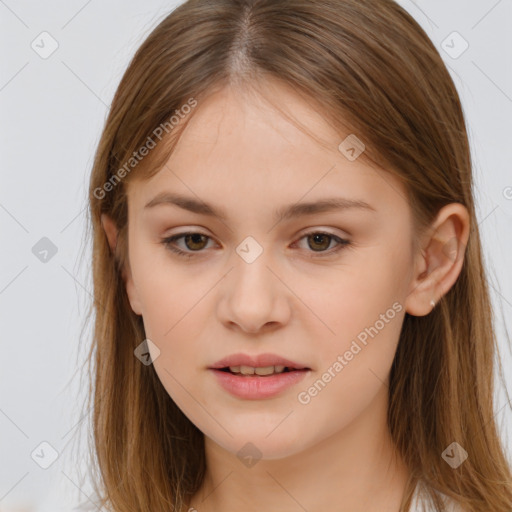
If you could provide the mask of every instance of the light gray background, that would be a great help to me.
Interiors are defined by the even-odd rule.
[[[180,2],[151,0],[142,2],[116,0],[34,1],[0,0],[1,73],[0,78],[1,152],[0,221],[1,244],[0,289],[1,332],[0,385],[0,510],[69,511],[72,503],[85,500],[91,489],[78,469],[81,450],[73,447],[87,419],[82,419],[80,406],[86,382],[80,382],[77,363],[84,360],[86,345],[79,351],[79,334],[92,289],[88,255],[89,243],[82,245],[85,216],[87,186],[94,153],[113,94],[134,51],[154,27]],[[468,122],[475,168],[479,217],[498,325],[498,334],[509,388],[512,392],[512,356],[506,345],[505,326],[511,332],[512,304],[511,254],[512,214],[512,0],[400,0],[402,4],[424,28],[439,49],[457,85]],[[496,414],[511,456],[512,419],[503,393],[499,393]],[[43,440],[53,446],[60,456],[47,470],[40,468],[30,456]],[[31,46],[33,41],[41,47],[41,32],[46,31],[59,43],[56,51],[44,60]],[[58,248],[56,254],[43,263],[31,250],[45,236]],[[463,41],[452,32],[457,31],[470,47],[455,59]],[[50,451],[43,446],[44,457],[39,447],[40,460],[49,456]],[[87,330],[83,344],[91,340]],[[50,48],[50,40],[45,38],[45,49]]]

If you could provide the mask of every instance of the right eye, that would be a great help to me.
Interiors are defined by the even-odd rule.
[[[178,234],[163,239],[161,243],[168,249],[185,258],[190,258],[195,256],[194,252],[200,252],[204,247],[204,243],[205,239],[212,239],[208,236],[198,232],[188,232],[184,233]],[[191,246],[196,248],[185,247],[191,250],[191,252],[178,248],[175,243],[178,240],[184,238],[186,246]]]

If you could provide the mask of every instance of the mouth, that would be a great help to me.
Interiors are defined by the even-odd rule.
[[[287,390],[295,386],[313,370],[305,364],[288,359],[276,354],[266,353],[255,355],[237,353],[223,358],[212,365],[209,369],[215,377],[217,382],[225,391],[238,398],[248,400],[270,399],[279,396]]]
[[[311,369],[302,363],[291,360],[275,354],[267,353],[255,355],[251,355],[242,353],[237,353],[223,358],[210,366],[210,369],[242,375],[254,375],[263,376]]]
[[[209,369],[215,377],[218,384],[226,391],[236,398],[246,400],[259,400],[275,398],[297,385],[311,372],[311,368],[295,368],[290,366],[278,365],[262,367],[253,367],[242,365],[238,366],[225,366]]]
[[[261,367],[253,367],[242,365],[238,366],[232,366],[220,368],[216,368],[216,370],[244,377],[267,377],[280,374],[294,372],[304,372],[310,370],[310,368],[297,368],[280,365]]]

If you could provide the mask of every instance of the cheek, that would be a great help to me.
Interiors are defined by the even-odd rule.
[[[324,308],[322,312],[335,334],[316,335],[315,351],[320,362],[313,389],[307,392],[308,396],[314,397],[317,391],[323,395],[322,401],[329,400],[330,393],[340,403],[346,404],[349,409],[357,408],[356,402],[360,400],[364,402],[386,381],[394,358],[400,334],[405,310],[402,304],[388,295],[379,296],[375,293],[372,298],[368,298],[358,305],[356,299],[348,300],[342,299],[336,304],[329,304],[330,310]],[[324,389],[330,388],[324,395]]]
[[[321,331],[324,323],[322,339],[328,340],[339,350],[348,349],[352,340],[358,337],[363,343],[370,335],[369,330],[376,334],[373,326],[377,328],[379,337],[384,344],[393,343],[398,338],[404,307],[404,292],[407,288],[406,280],[408,264],[407,255],[399,250],[393,251],[383,246],[376,246],[352,255],[343,266],[331,268],[325,275],[317,275],[313,286],[313,281],[309,278],[301,276],[295,281],[295,288],[314,315],[310,314],[301,318],[314,318],[308,321],[311,329],[314,324],[317,331]]]
[[[318,401],[329,400],[330,395],[339,402],[348,404],[349,409],[356,409],[358,400],[367,401],[386,380],[394,358],[405,313],[403,290],[405,286],[407,255],[398,249],[392,250],[382,246],[368,251],[353,264],[337,270],[326,284],[306,296],[308,306],[317,313],[326,327],[315,318],[310,324],[310,332],[317,331],[315,349],[321,360],[320,381],[316,387],[324,397]],[[318,391],[313,389],[305,397],[305,402]]]
[[[333,434],[351,423],[376,401],[377,397],[387,392],[386,382],[394,359],[399,338],[405,310],[401,303],[384,280],[384,282],[365,285],[355,282],[353,288],[347,284],[344,291],[354,292],[348,294],[339,289],[332,295],[341,299],[325,304],[325,308],[320,310],[336,334],[333,336],[324,329],[315,346],[316,353],[321,361],[316,374],[296,392],[296,412],[308,418],[314,418],[314,423],[321,426],[324,437]],[[357,295],[362,290],[368,294]]]
[[[211,410],[211,404],[208,404],[198,376],[205,373],[203,356],[205,330],[204,319],[208,318],[206,302],[199,299],[207,293],[207,288],[195,292],[186,294],[164,287],[162,281],[159,288],[148,297],[147,312],[144,316],[144,324],[147,337],[155,343],[159,350],[158,357],[154,360],[153,365],[160,381],[168,394],[186,416],[200,428],[208,428],[208,422],[212,420],[204,413]]]
[[[135,246],[130,256],[132,263],[132,274],[137,292],[137,296],[141,302],[146,333],[149,338],[153,337],[164,340],[172,331],[182,318],[190,314],[194,315],[193,306],[208,292],[208,287],[204,280],[200,280],[174,261],[163,247],[143,247],[142,242],[140,247]]]
[[[169,395],[186,414],[191,402],[191,396],[201,401],[201,394],[193,389],[193,376],[199,369],[203,362],[198,355],[202,354],[200,341],[204,336],[204,326],[200,318],[209,318],[205,308],[207,303],[204,299],[212,285],[206,281],[191,277],[160,255],[156,257],[148,251],[134,248],[132,273],[138,296],[142,306],[143,320],[146,337],[154,343],[158,349],[157,356],[152,363],[159,379]]]

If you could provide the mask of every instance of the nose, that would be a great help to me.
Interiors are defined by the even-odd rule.
[[[238,328],[246,333],[255,334],[265,331],[273,330],[286,324],[290,317],[290,306],[292,293],[280,277],[275,269],[270,267],[267,259],[262,255],[250,264],[241,259],[235,263],[235,267],[226,276],[220,288],[220,296],[217,313],[221,321],[230,329]]]

